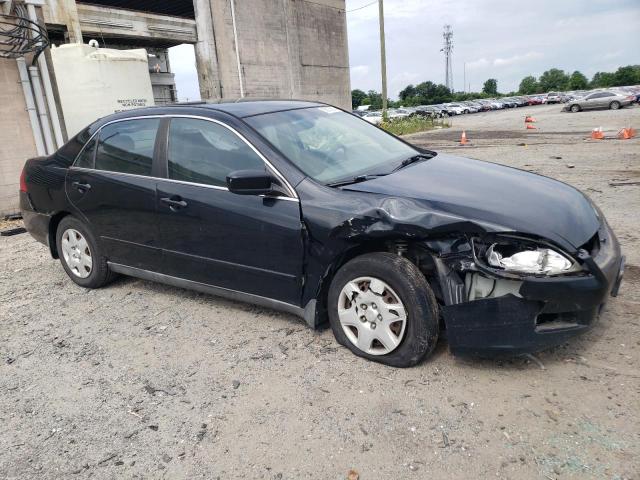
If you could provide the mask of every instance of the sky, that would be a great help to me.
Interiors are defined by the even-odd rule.
[[[499,92],[517,91],[520,80],[527,75],[538,76],[550,68],[559,68],[569,72],[579,70],[590,78],[596,71],[614,71],[621,66],[640,63],[640,0],[538,0],[534,2],[519,0],[384,0],[388,88],[390,97],[394,98],[407,85],[429,80],[435,83],[445,83],[444,56],[441,52],[443,25],[450,24],[453,30],[453,77],[455,90],[480,91],[486,78],[497,78]],[[377,4],[366,6],[373,0],[346,0],[348,38],[352,89],[381,91],[378,11]],[[179,46],[170,50],[170,57],[181,100],[199,98],[192,46]]]

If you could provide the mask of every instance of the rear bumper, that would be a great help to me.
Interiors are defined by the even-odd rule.
[[[594,257],[583,251],[580,257],[588,271],[586,275],[561,277],[529,278],[523,281],[519,294],[479,300],[447,306],[443,310],[451,352],[460,355],[514,355],[534,352],[562,344],[570,338],[586,331],[594,324],[610,295],[616,296],[624,273],[624,260],[617,239],[606,223],[600,231],[601,247]]]
[[[20,208],[26,230],[39,242],[49,246],[49,227],[51,220],[51,215],[40,213],[35,211],[27,193],[24,192],[20,192]]]

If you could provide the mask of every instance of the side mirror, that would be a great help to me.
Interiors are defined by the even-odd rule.
[[[273,180],[270,174],[263,170],[240,170],[229,173],[226,178],[227,187],[230,192],[241,195],[263,195],[273,192]]]

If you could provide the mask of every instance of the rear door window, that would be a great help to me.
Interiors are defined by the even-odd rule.
[[[226,178],[229,173],[239,170],[265,170],[265,164],[261,158],[243,139],[227,128],[221,125],[210,121],[190,118],[173,118],[170,125],[168,149],[168,178],[176,180],[215,186],[226,187]]]
[[[117,122],[106,126],[101,129],[95,161],[95,168],[99,170],[148,176],[151,174],[156,136],[160,122],[160,118],[147,118]]]

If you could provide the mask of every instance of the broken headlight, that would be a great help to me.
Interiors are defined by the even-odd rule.
[[[580,271],[581,267],[574,261],[565,255],[546,247],[533,246],[530,248],[508,244],[494,243],[486,250],[485,257],[487,262],[490,266],[502,269],[508,272],[532,274],[555,275]]]

